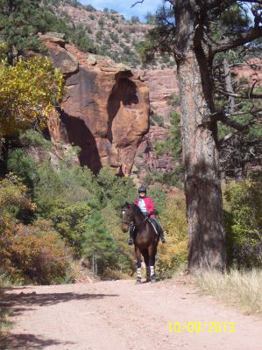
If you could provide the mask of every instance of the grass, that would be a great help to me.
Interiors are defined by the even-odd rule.
[[[11,322],[8,319],[9,314],[10,316],[10,310],[2,305],[1,306],[1,302],[3,294],[4,293],[2,288],[9,287],[11,286],[11,282],[3,275],[0,275],[0,338],[1,342],[3,338],[4,337],[8,330],[11,326]]]
[[[197,285],[206,293],[214,296],[219,300],[227,304],[236,306],[242,310],[246,314],[262,314],[262,294],[261,290],[262,284],[262,270],[253,269],[249,271],[245,271],[231,270],[229,273],[223,274],[216,272],[205,272],[195,277]]]

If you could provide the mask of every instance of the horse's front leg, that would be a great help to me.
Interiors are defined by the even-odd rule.
[[[150,274],[150,278],[151,282],[156,282],[155,267],[155,259],[156,251],[155,247],[149,247],[148,251],[149,255],[149,262]]]
[[[139,284],[143,281],[140,280],[142,280],[141,267],[141,253],[138,247],[136,245],[135,247],[136,263],[137,272],[136,283]]]
[[[145,250],[142,252],[142,256],[143,255],[146,267],[146,282],[150,282],[150,272],[149,257],[148,252],[149,251]]]

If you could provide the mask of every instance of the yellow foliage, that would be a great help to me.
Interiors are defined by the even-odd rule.
[[[41,127],[46,126],[46,121],[52,110],[55,103],[62,98],[63,88],[63,77],[61,72],[53,67],[51,61],[46,57],[34,57],[26,60],[24,59],[19,60],[15,66],[7,65],[5,61],[0,62],[0,79],[1,83],[0,88],[0,136],[7,136],[16,133],[18,129],[24,129],[36,123]]]
[[[167,233],[167,244],[160,244],[159,248],[157,266],[158,273],[161,278],[171,277],[174,272],[181,264],[185,264],[187,260],[188,246],[187,219],[186,221],[186,205],[184,195],[181,193],[176,193],[176,195],[170,196],[167,200],[165,208],[161,217],[161,222],[164,228]]]
[[[9,222],[0,233],[0,264],[1,262],[0,273],[3,272],[12,280],[16,282],[46,284],[63,282],[66,278],[70,278],[69,271],[71,255],[71,251],[67,248],[57,232],[53,229],[50,222],[45,220],[38,220],[31,225],[26,225]]]
[[[10,173],[2,180],[0,180],[0,220],[3,220],[4,216],[8,216],[9,211],[10,212],[14,213],[14,210],[18,210],[23,209],[30,210],[34,211],[36,209],[36,205],[28,198],[27,194],[28,190],[26,187],[16,175]]]

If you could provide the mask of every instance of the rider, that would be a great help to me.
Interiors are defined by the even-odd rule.
[[[142,185],[138,188],[139,197],[135,199],[134,204],[136,204],[140,209],[145,216],[146,218],[147,216],[156,228],[160,236],[162,243],[165,243],[166,241],[164,236],[164,232],[160,224],[156,218],[155,213],[155,206],[153,201],[151,197],[147,196],[147,191],[146,187]],[[129,228],[129,239],[128,244],[131,245],[133,244],[134,237],[133,237],[135,229],[134,224],[131,224]]]

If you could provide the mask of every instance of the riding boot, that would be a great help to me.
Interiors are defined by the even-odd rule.
[[[160,238],[162,243],[166,243],[166,238],[165,240],[164,232],[161,226],[160,227],[159,232]]]
[[[164,236],[165,232],[164,232],[162,227],[157,219],[155,217],[154,222],[155,222],[157,226],[157,230],[159,234],[159,236],[161,240],[162,243],[165,243],[166,241],[165,237]]]

